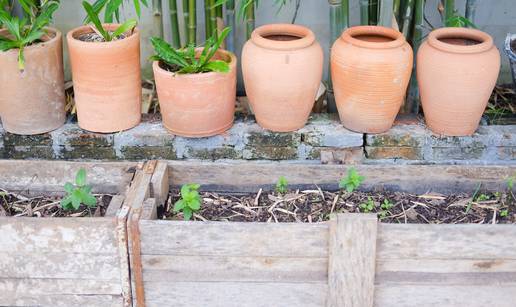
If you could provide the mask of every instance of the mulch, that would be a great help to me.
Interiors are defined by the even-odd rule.
[[[194,214],[193,220],[200,221],[249,222],[306,222],[310,223],[327,221],[331,213],[359,213],[368,212],[377,213],[381,222],[388,223],[458,224],[466,223],[489,224],[516,224],[516,204],[513,193],[487,193],[479,191],[473,200],[472,195],[463,194],[445,195],[432,193],[418,195],[396,192],[364,192],[356,191],[352,193],[324,191],[317,188],[312,190],[302,190],[292,191],[284,195],[273,192],[260,191],[254,194],[242,195],[222,194],[210,192],[200,192],[203,202],[200,210]],[[180,197],[179,190],[172,190],[165,208],[161,209],[161,219],[183,220],[182,214],[172,212],[174,204]],[[382,206],[386,199],[390,205]]]

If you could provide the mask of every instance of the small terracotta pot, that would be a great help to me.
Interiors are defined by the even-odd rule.
[[[25,69],[22,73],[18,67],[18,49],[14,49],[4,52],[0,52],[0,115],[4,129],[11,133],[28,135],[45,133],[56,129],[64,124],[66,117],[64,108],[65,104],[62,45],[62,35],[58,30],[51,28],[46,28],[49,34],[48,39],[30,46],[24,48],[25,64]],[[7,30],[0,30],[0,36],[7,35]]]
[[[423,43],[418,52],[417,61],[417,74],[425,120],[429,128],[436,134],[451,136],[464,136],[473,134],[478,127],[480,120],[496,82],[500,68],[500,55],[498,49],[493,45],[493,40],[488,34],[478,30],[463,28],[441,28],[430,33],[427,40]]]
[[[323,52],[313,33],[310,29],[298,25],[284,24],[273,24],[260,27],[253,32],[250,40],[245,44],[242,54],[242,62],[243,76],[246,92],[252,109],[260,126],[273,131],[284,132],[297,130],[305,125],[315,101],[322,77],[323,69]]]
[[[157,61],[153,63],[153,68],[159,102],[164,126],[174,134],[186,137],[205,137],[215,135],[226,131],[233,125],[236,97],[236,86],[237,60],[234,54],[224,50],[218,50],[213,59],[229,61],[230,69],[229,73],[222,73],[214,72],[194,74],[176,74],[163,69]]]
[[[133,127],[139,124],[141,116],[141,94],[140,55],[140,37],[138,29],[134,29],[134,32],[124,39],[110,42],[85,42],[76,38],[82,34],[93,32],[89,26],[82,26],[69,32],[67,36],[74,86],[75,100],[77,108],[78,123],[81,128],[95,132],[108,133],[122,131]],[[119,26],[115,24],[105,24],[105,28],[112,31]]]
[[[342,124],[348,129],[363,133],[381,133],[390,129],[403,103],[407,87],[409,83],[413,64],[413,53],[403,34],[391,28],[375,26],[358,26],[347,29],[333,45],[331,53],[331,70],[333,85],[338,111]]]

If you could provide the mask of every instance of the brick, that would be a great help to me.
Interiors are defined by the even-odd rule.
[[[426,142],[427,132],[422,126],[418,125],[397,125],[387,132],[379,134],[366,134],[366,145],[370,147],[423,147]]]
[[[500,160],[516,160],[516,147],[501,147],[497,148],[497,158]]]
[[[5,146],[4,150],[6,158],[13,159],[48,159],[48,160],[56,158],[54,154],[53,148],[49,146]]]
[[[366,146],[365,148],[367,159],[394,159],[417,160],[422,160],[424,156],[423,153],[423,149],[419,147],[376,147]]]
[[[483,157],[486,150],[486,146],[470,147],[461,147],[455,146],[457,147],[438,147],[432,148],[432,160],[479,160]]]
[[[177,156],[175,150],[172,146],[126,146],[121,149],[121,157],[117,158],[122,158],[126,160],[139,160],[160,159],[173,160],[177,159]]]

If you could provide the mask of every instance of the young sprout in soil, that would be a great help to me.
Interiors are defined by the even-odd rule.
[[[514,181],[516,181],[516,174],[514,174],[514,175],[508,178],[507,181],[507,187],[510,193],[513,189],[514,185]]]
[[[359,187],[363,181],[364,181],[365,177],[359,175],[359,174],[355,168],[350,168],[348,171],[347,176],[342,178],[339,183],[339,188],[342,189],[346,189],[347,193],[351,193]]]
[[[60,203],[62,208],[65,210],[75,210],[79,209],[80,205],[83,204],[89,207],[94,207],[96,204],[96,199],[91,193],[91,186],[86,184],[86,172],[84,169],[80,169],[76,175],[75,184],[68,182],[63,186],[67,194],[64,199],[62,199]]]
[[[182,212],[185,222],[191,219],[194,212],[200,211],[202,201],[200,195],[198,191],[201,185],[198,184],[186,184],[181,187],[181,197],[175,204],[173,210],[175,212]]]
[[[383,219],[387,217],[387,214],[390,209],[394,206],[392,202],[390,202],[386,197],[381,205],[381,209],[382,209],[380,212],[380,219]]]
[[[132,30],[136,27],[137,23],[136,19],[130,19],[125,22],[121,25],[112,33],[109,31],[104,29],[101,22],[99,16],[98,18],[99,11],[95,10],[93,6],[86,1],[83,1],[83,6],[88,16],[88,18],[93,24],[95,28],[97,33],[102,36],[105,41],[108,42],[118,39],[125,33]]]
[[[359,207],[361,212],[366,213],[372,212],[375,207],[375,205],[373,199],[370,197],[368,197],[368,201],[365,203],[360,204]]]
[[[287,193],[288,189],[288,183],[287,179],[283,176],[280,176],[278,180],[275,187],[276,192],[280,193],[278,194],[283,194]]]
[[[500,213],[500,217],[507,217],[509,212],[508,209],[503,209],[505,210],[501,210]]]
[[[162,64],[166,65],[167,70],[180,74],[192,74],[210,72],[217,72],[226,73],[230,71],[229,62],[222,60],[212,60],[220,46],[231,30],[228,26],[219,35],[215,34],[206,41],[201,53],[197,52],[195,45],[191,44],[186,48],[182,49],[175,49],[161,38],[157,37],[152,37],[151,42],[157,55],[152,56],[150,59],[154,61],[158,61]]]

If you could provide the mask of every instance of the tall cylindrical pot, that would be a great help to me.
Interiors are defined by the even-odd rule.
[[[93,32],[90,26],[82,26],[69,32],[67,36],[73,79],[75,99],[79,126],[85,130],[104,133],[110,133],[129,129],[139,124],[141,116],[141,101],[142,95],[140,65],[140,35],[138,29],[126,34],[125,38],[109,42],[92,42],[84,41],[77,39],[83,34]],[[113,31],[119,26],[115,24],[107,24],[103,26],[108,30]]]
[[[333,45],[331,55],[331,69],[334,92],[339,115],[343,125],[350,130],[363,133],[383,133],[391,128],[403,102],[408,84],[410,79],[413,62],[413,52],[402,33],[390,28],[375,26],[358,26],[347,29]]]
[[[236,97],[236,86],[237,60],[234,54],[223,50],[218,50],[214,59],[224,60],[229,63],[230,69],[228,73],[213,72],[192,74],[176,74],[163,69],[158,61],[153,63],[153,67],[161,113],[164,126],[174,134],[186,137],[203,137],[212,136],[226,131],[233,125]]]
[[[420,47],[417,57],[417,75],[420,88],[421,100],[427,126],[436,134],[451,136],[465,136],[473,134],[477,128],[496,82],[500,68],[500,55],[498,49],[494,46],[492,37],[479,30],[463,28],[441,28],[430,33],[427,40]]]
[[[42,37],[42,41],[29,46],[24,49],[25,67],[24,71],[20,71],[18,65],[18,49],[13,49],[0,53],[0,117],[4,128],[7,132],[24,135],[29,135],[45,133],[56,129],[63,125],[66,120],[63,67],[62,40],[61,32],[52,28],[45,28],[48,34]],[[7,35],[7,30],[0,30],[0,36]]]
[[[242,69],[246,92],[252,109],[260,126],[269,130],[281,132],[293,131],[301,128],[305,125],[315,101],[316,95],[322,79],[323,67],[323,51],[311,30],[303,26],[287,24],[270,24],[258,28],[252,33],[251,38],[244,46],[242,54]]]

